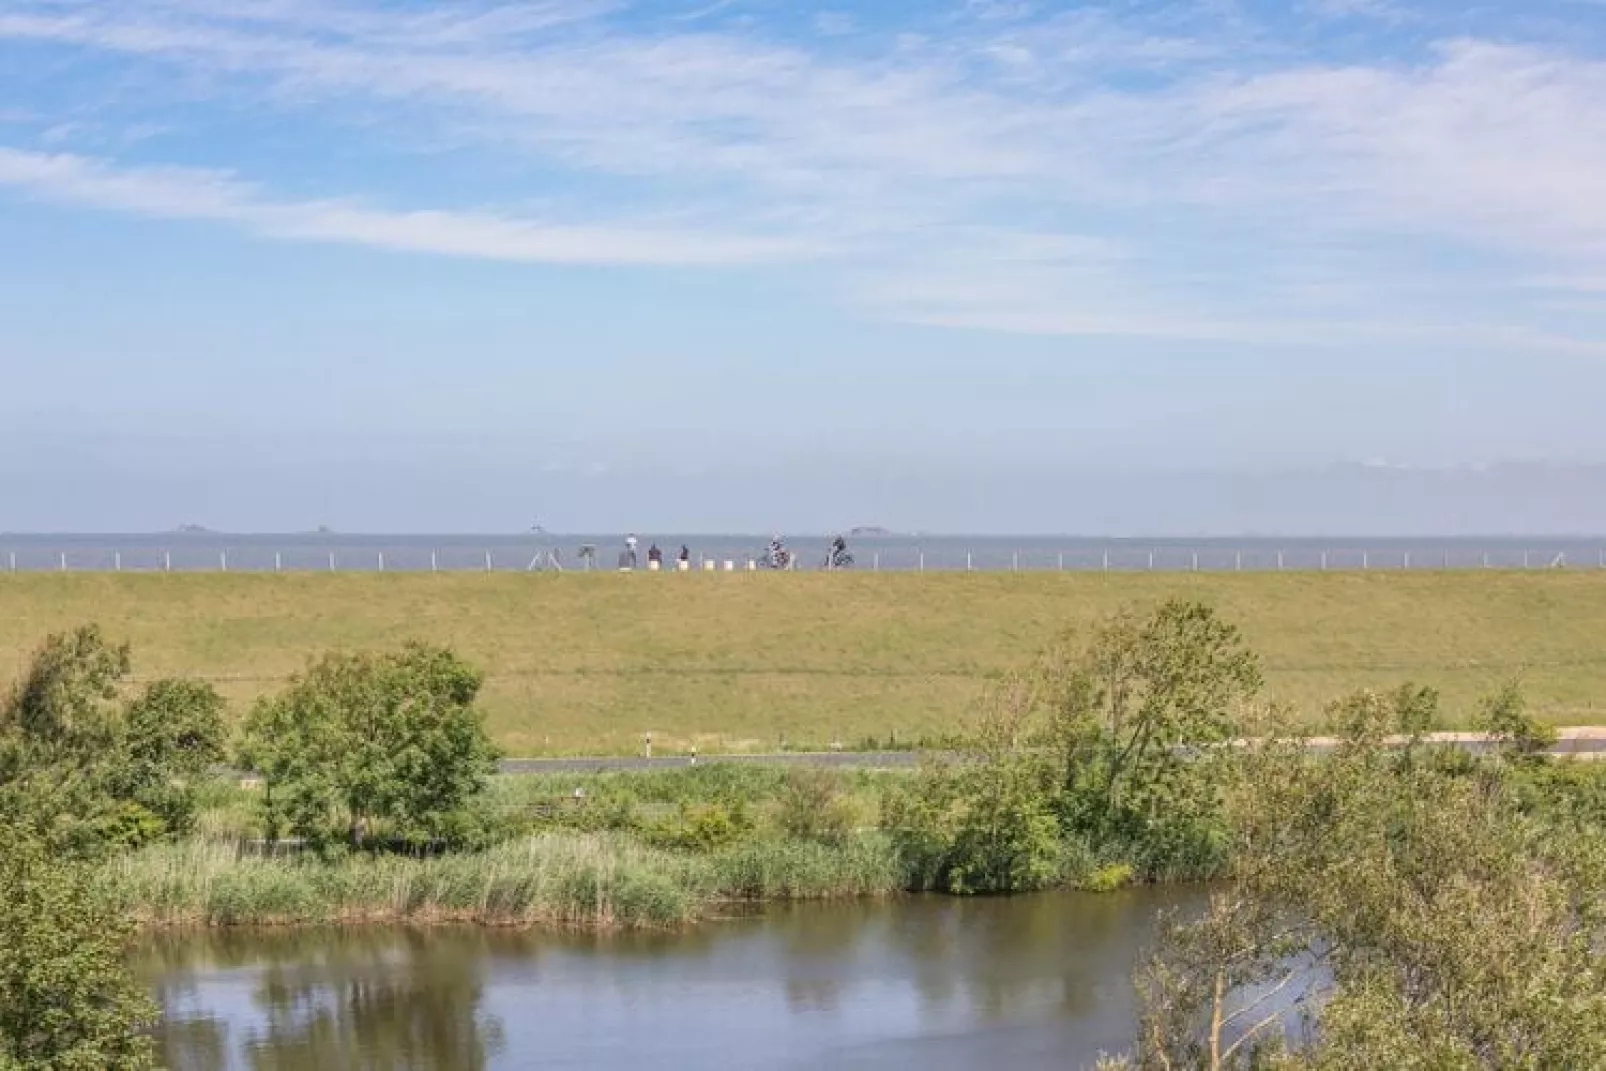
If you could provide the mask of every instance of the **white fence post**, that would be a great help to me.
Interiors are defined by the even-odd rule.
[[[1363,570],[1369,569],[1369,552],[1363,550],[1362,557],[1362,566]]]
[[[1102,554],[1102,570],[1107,573],[1110,567],[1110,556],[1107,547]]]
[[[122,567],[121,555],[120,551],[114,551],[114,570],[120,572]]]
[[[226,551],[220,551],[220,571],[226,572],[228,567],[227,562]]]
[[[1199,568],[1199,560],[1197,551],[1193,551],[1191,557],[1191,571],[1197,573]]]
[[[431,572],[438,572],[438,551],[431,550],[430,563]]]
[[[493,571],[492,552],[488,550],[485,553],[485,568],[487,572]]]
[[[1151,549],[1148,553],[1148,570],[1152,572],[1155,568],[1155,552]]]
[[[967,551],[966,558],[966,572],[971,571],[973,567],[973,563],[972,552]]]
[[[275,554],[275,572],[282,572],[282,552],[276,551]]]
[[[1523,568],[1526,569],[1530,568],[1530,552],[1525,550],[1523,554]]]
[[[329,551],[329,570],[333,573],[336,569],[336,557],[334,551]]]
[[[1411,567],[1411,553],[1405,550],[1403,558],[1403,568],[1408,571]]]
[[[1012,555],[1012,571],[1019,571],[1019,552],[1015,551]]]
[[[377,554],[378,564],[378,571],[382,573],[385,571],[385,559],[383,551],[379,551]]]
[[[1321,567],[1322,571],[1326,571],[1328,567],[1329,556],[1327,551],[1323,551],[1321,555]]]
[[[1242,571],[1243,565],[1243,555],[1241,549],[1235,553],[1235,571]]]
[[[918,571],[923,572],[925,571],[925,557],[923,549],[919,552]],[[1603,558],[1603,566],[1606,566],[1606,558]]]
[[[170,551],[164,551],[164,572],[171,572],[172,566]]]
[[[15,551],[11,552],[9,552],[9,567],[11,572],[17,572],[16,557]]]
[[[1277,567],[1278,571],[1282,571],[1284,568],[1284,564],[1285,558],[1284,551],[1280,550],[1277,553]]]
[[[61,552],[59,562],[60,571],[64,572],[67,571],[67,560],[65,552]]]
[[[879,571],[879,550],[873,554],[873,571]]]

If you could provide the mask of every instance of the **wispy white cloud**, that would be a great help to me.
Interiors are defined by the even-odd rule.
[[[228,223],[264,237],[297,241],[328,242],[507,261],[580,264],[651,265],[719,265],[796,259],[819,252],[800,241],[629,224],[606,225],[557,224],[502,215],[431,210],[387,211],[349,202],[272,200],[254,186],[225,173],[187,168],[120,168],[83,156],[30,152],[0,147],[0,186],[18,187],[40,198],[160,218]]]
[[[517,259],[647,263],[720,262],[832,256],[848,267],[858,306],[900,318],[1025,330],[1254,338],[1293,335],[1261,294],[1277,286],[1252,274],[1296,257],[1339,278],[1320,287],[1346,297],[1350,315],[1409,335],[1412,321],[1389,303],[1402,277],[1436,262],[1451,289],[1464,273],[1452,250],[1495,262],[1469,291],[1486,294],[1490,278],[1532,276],[1534,262],[1580,276],[1606,271],[1606,204],[1597,191],[1606,167],[1606,62],[1566,50],[1448,38],[1414,58],[1339,65],[1314,59],[1241,18],[1194,17],[1177,4],[1148,17],[1129,5],[1044,15],[1029,4],[969,1],[921,36],[888,35],[877,52],[860,30],[851,56],[750,30],[616,18],[606,0],[457,5],[405,15],[356,0],[147,0],[136,8],[106,0],[0,1],[0,39],[93,49],[178,75],[203,77],[205,90],[339,122],[347,105],[361,105],[365,136],[402,149],[425,133],[537,170],[629,183],[636,213],[735,221],[735,233],[536,222],[494,212],[387,212],[341,200],[289,200],[210,172],[123,169],[87,160],[12,152],[10,161],[71,161],[24,183],[36,194],[157,213],[128,190],[166,183],[224,190],[214,216],[265,236],[350,241]],[[1310,0],[1328,13],[1395,17],[1398,5],[1370,0]],[[1117,236],[1123,256],[1093,251],[1092,233]],[[618,215],[617,192],[586,206],[592,216]],[[1021,248],[1053,249],[1023,269]],[[1437,255],[1398,256],[1400,246],[1433,247]],[[1523,286],[1508,286],[1510,296],[1520,320]]]

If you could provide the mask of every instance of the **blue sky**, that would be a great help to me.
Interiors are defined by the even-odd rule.
[[[1096,5],[1003,0],[805,5],[756,0],[642,4],[596,0],[0,0],[0,480],[0,529],[167,527],[186,520],[233,528],[519,528],[533,516],[559,528],[886,524],[903,527],[1072,529],[1108,514],[1079,510],[1070,489],[1089,473],[1140,490],[1155,473],[1311,471],[1372,459],[1429,472],[1510,460],[1606,464],[1606,4],[1585,0],[1471,4],[1446,0],[1116,0]],[[1306,520],[1192,506],[1169,525],[1187,532]],[[1000,507],[983,492],[1027,475],[1032,488]],[[1386,530],[1391,514],[1362,512],[1355,527]]]

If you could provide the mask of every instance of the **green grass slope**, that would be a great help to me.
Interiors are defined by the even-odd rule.
[[[1092,574],[1081,573],[771,574],[20,574],[0,576],[0,674],[12,675],[43,634],[92,620],[134,644],[137,675],[182,674],[212,678],[238,712],[324,648],[383,646],[418,638],[451,645],[489,674],[484,698],[494,736],[511,754],[635,750],[648,730],[659,748],[759,749],[874,738],[909,741],[948,733],[972,706],[987,677],[1027,662],[1057,629],[1091,621],[1124,605],[1177,596],[1206,600],[1239,625],[1266,662],[1269,691],[1316,721],[1326,700],[1349,689],[1415,680],[1442,689],[1451,720],[1465,720],[1476,695],[1520,672],[1536,712],[1557,723],[1597,721],[1596,701],[1606,696],[1606,572],[1463,572],[1398,573]]]

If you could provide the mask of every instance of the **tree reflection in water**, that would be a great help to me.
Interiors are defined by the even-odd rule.
[[[220,1024],[203,1018],[170,1024],[163,1032],[164,1062],[175,1071],[240,1065],[261,1071],[295,1071],[339,1067],[363,1071],[451,1068],[480,1071],[501,1048],[502,1024],[480,1010],[488,958],[484,932],[466,929],[425,931],[386,929],[224,932],[183,940],[182,962],[174,962],[176,945],[153,944],[140,966],[169,980],[157,992],[165,1007],[172,1009],[185,998],[184,975],[250,970],[253,981],[249,994],[261,1024],[231,1044]]]

